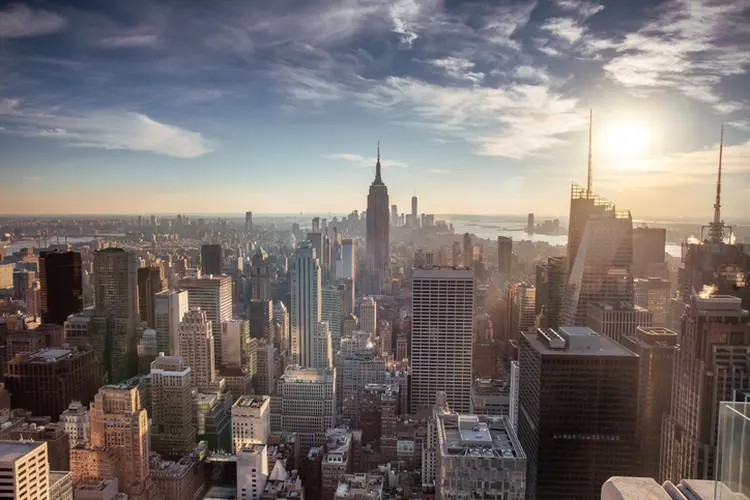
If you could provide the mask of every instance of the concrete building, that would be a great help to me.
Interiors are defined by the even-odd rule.
[[[239,395],[231,410],[232,440],[232,447],[233,453],[237,453],[244,445],[259,444],[267,444],[270,433],[270,397],[266,395],[255,396],[253,395]]]
[[[586,326],[598,333],[606,336],[620,343],[623,336],[635,334],[637,327],[652,327],[652,315],[650,311],[629,301],[612,303],[593,301],[589,301],[588,308]]]
[[[307,367],[314,367],[313,354],[315,350],[314,342],[316,337],[317,326],[321,319],[322,308],[321,289],[321,271],[319,262],[315,251],[308,242],[303,242],[297,248],[291,272],[291,337],[292,363]]]
[[[126,500],[126,495],[119,492],[119,484],[117,478],[111,478],[85,483],[76,484],[74,492],[74,496],[76,500]]]
[[[101,450],[110,451],[116,462],[116,477],[118,478],[120,490],[132,498],[155,499],[156,492],[150,477],[149,458],[148,418],[146,410],[141,407],[140,395],[136,387],[122,385],[110,386],[101,387],[90,409],[91,450],[96,451]]]
[[[315,329],[312,344],[313,350],[312,367],[331,368],[333,365],[332,338],[330,325],[328,321],[319,321]]]
[[[210,391],[215,389],[215,357],[214,352],[215,344],[212,329],[212,323],[208,320],[206,312],[198,308],[192,308],[184,315],[179,332],[179,350],[182,357],[190,368],[191,377],[194,385],[203,391]]]
[[[74,500],[74,489],[70,472],[63,471],[50,471],[49,476],[49,500]]]
[[[206,441],[208,449],[213,451],[226,450],[231,450],[231,408],[233,401],[231,394],[218,392],[204,393],[199,392],[193,399],[193,413],[195,417],[195,424],[198,441]]]
[[[236,366],[249,373],[254,373],[257,368],[257,339],[251,339],[250,321],[244,320],[230,320],[228,321],[222,321],[220,333],[222,337],[221,344],[221,360],[222,364]]]
[[[546,264],[538,264],[536,268],[535,297],[535,315],[538,320],[539,327],[546,328],[557,328],[561,325],[565,291],[565,280],[567,263],[564,257],[551,257]]]
[[[249,326],[250,324],[249,332],[251,336],[257,339],[263,339],[271,343],[275,343],[275,335],[273,311],[273,301],[269,299],[267,300],[254,300],[250,301],[248,308]]]
[[[367,202],[366,233],[365,243],[367,259],[366,264],[367,274],[365,282],[365,295],[380,295],[390,290],[389,225],[389,200],[387,186],[382,182],[379,147],[375,178],[370,187]]]
[[[340,479],[352,472],[353,460],[352,456],[354,451],[353,448],[352,432],[345,428],[335,428],[327,431],[323,451],[323,455],[321,463],[321,500],[333,500]]]
[[[40,416],[49,416],[56,420],[73,400],[80,400],[84,405],[92,401],[98,389],[103,384],[101,367],[92,350],[82,350],[66,345],[60,347],[46,348],[30,353],[19,353],[8,363],[5,378],[5,387],[11,394],[11,400],[14,408],[24,408]]]
[[[276,371],[275,358],[277,351],[274,346],[267,344],[260,344],[257,349],[258,355],[257,369],[253,383],[256,394],[267,395],[274,394],[276,386]]]
[[[383,384],[385,379],[385,368],[386,360],[379,353],[378,348],[363,335],[358,338],[345,338],[342,342],[342,347],[337,367],[337,373],[338,381],[337,386],[340,397],[342,418],[353,428],[360,428],[360,415],[363,391],[367,384]]]
[[[677,349],[678,334],[665,328],[651,327],[637,327],[634,335],[624,335],[621,340],[622,345],[639,356],[639,377],[638,424],[640,474],[647,477],[660,477],[660,466],[662,435],[662,419],[669,413],[672,396],[674,359]]]
[[[264,491],[269,476],[268,461],[265,444],[247,444],[237,451],[237,500],[258,500]]]
[[[36,417],[32,422],[30,416],[13,421],[13,425],[5,424],[0,432],[0,440],[35,442],[45,442],[47,446],[47,456],[50,469],[60,471],[66,471],[70,469],[70,445],[69,438],[65,433],[63,426],[59,423],[49,423],[49,417]]]
[[[100,328],[106,331],[106,337],[112,340],[106,343],[103,357],[105,373],[109,374],[111,381],[119,382],[137,374],[136,330],[139,324],[138,286],[137,273],[137,254],[118,248],[106,248],[95,252],[94,261],[93,283],[95,304],[95,317],[102,322]]]
[[[274,340],[274,345],[281,351],[285,352],[289,350],[291,342],[290,337],[290,322],[289,313],[285,305],[282,301],[275,301],[273,307],[273,317],[275,329]]]
[[[588,328],[576,327],[562,327],[557,330],[544,329],[522,334],[520,346],[520,372],[518,434],[528,460],[527,499],[597,498],[602,484],[613,475],[628,475],[634,470],[637,458],[638,357],[610,338],[600,335]],[[598,460],[603,455],[607,460]]]
[[[140,267],[137,272],[138,278],[139,310],[141,321],[146,322],[149,328],[155,328],[155,295],[167,289],[168,285],[161,266]]]
[[[278,393],[281,398],[281,429],[285,432],[296,432],[299,438],[301,454],[305,456],[310,447],[323,445],[327,429],[334,427],[336,420],[336,378],[334,369],[310,368],[303,368],[292,366],[287,368],[279,380],[278,387]]]
[[[89,420],[87,407],[79,401],[76,400],[71,402],[67,409],[64,410],[60,416],[59,422],[62,424],[64,432],[68,434],[70,442],[70,448],[81,447],[87,446],[89,442]]]
[[[428,408],[432,406],[437,391],[446,391],[451,407],[459,411],[469,412],[470,406],[470,392],[472,380],[472,333],[474,309],[474,278],[472,269],[455,269],[451,267],[426,267],[413,269],[412,294],[412,341],[410,358],[412,363],[411,398],[411,413],[415,415],[418,408]]]
[[[300,477],[296,470],[288,472],[280,463],[272,469],[264,491],[260,498],[264,500],[305,500],[305,491]]]
[[[152,409],[150,415],[152,419],[151,430],[151,441],[152,449],[162,455],[169,457],[179,457],[194,450],[196,441],[196,430],[193,424],[192,405],[195,389],[191,379],[191,369],[181,357],[161,355],[153,361],[150,368],[152,401],[151,405]]]
[[[510,283],[506,290],[506,305],[505,326],[504,330],[498,335],[500,343],[499,348],[501,358],[505,360],[512,359],[510,344],[512,343],[516,345],[520,338],[520,334],[534,327],[536,320],[535,312],[536,302],[536,290],[534,286],[523,283]]]
[[[436,492],[438,498],[447,499],[463,498],[467,492],[472,492],[475,497],[484,498],[504,498],[510,500],[521,500],[525,499],[526,475],[526,457],[514,430],[507,417],[494,417],[454,414],[444,414],[439,417],[437,431],[438,437],[437,450]]]
[[[590,202],[596,210],[586,222],[579,244],[575,245],[576,255],[568,257],[569,269],[567,280],[563,317],[563,323],[567,325],[585,326],[589,302],[597,301],[606,302],[633,302],[633,235],[632,217],[629,211],[616,211],[614,206],[605,200],[586,198],[580,201]],[[573,231],[573,218],[569,228]],[[569,235],[569,252],[572,245]],[[573,205],[571,201],[571,215],[573,212]]]
[[[718,486],[714,481],[689,479],[684,479],[676,483],[669,481],[660,484],[650,477],[626,477],[621,476],[609,478],[602,486],[600,500],[638,500],[642,499],[657,500],[714,500],[718,499],[741,500],[741,497],[734,494],[725,487]]]
[[[669,323],[671,292],[671,282],[665,278],[651,277],[649,278],[634,278],[635,300],[636,304],[648,310],[652,313],[652,326],[657,327],[667,327]]]
[[[331,332],[331,351],[333,355],[338,352],[342,336],[341,333],[341,324],[343,308],[343,294],[339,287],[332,285],[327,285],[321,289],[322,308],[321,313],[322,320],[328,322]]]
[[[38,265],[40,289],[40,302],[42,319],[43,323],[52,323],[62,325],[67,319],[69,315],[80,312],[83,306],[81,254],[76,251],[40,251]]]
[[[232,320],[232,279],[228,276],[209,275],[196,278],[185,278],[179,281],[179,286],[188,291],[188,304],[191,309],[197,307],[204,311],[212,326],[212,332],[216,333],[214,337],[215,346],[214,353],[216,366],[221,364],[221,338],[218,334],[221,330],[221,322]]]
[[[363,297],[359,304],[359,329],[368,333],[374,338],[377,333],[377,303],[373,297]]]
[[[179,355],[179,341],[178,337],[180,325],[185,314],[189,310],[188,295],[187,290],[165,290],[154,295],[154,328],[157,333],[157,347],[159,352],[163,352],[168,355]]]
[[[33,287],[34,282],[37,281],[37,272],[24,269],[22,270],[17,270],[13,271],[13,297],[17,300],[25,302],[27,301],[27,295],[32,295],[30,291]]]
[[[47,462],[47,443],[0,441],[0,482],[3,486],[3,491],[0,495],[5,498],[12,498],[16,500],[36,500],[49,498],[49,466]]]
[[[715,479],[717,455],[719,411],[720,401],[733,401],[735,392],[750,386],[750,314],[744,309],[740,298],[726,295],[714,295],[706,294],[692,296],[682,316],[678,350],[675,356],[674,382],[670,413],[665,417],[663,430],[661,479],[675,482],[681,478],[702,479]]]
[[[474,379],[471,390],[471,408],[470,413],[474,415],[497,416],[510,416],[510,384],[508,378],[503,379]]]
[[[338,278],[350,279],[354,280],[356,276],[356,256],[353,241],[352,239],[342,239],[342,275]]]
[[[251,296],[252,300],[263,301],[271,300],[272,291],[271,284],[270,261],[267,253],[259,246],[251,260],[252,265],[250,277],[251,283]]]
[[[221,245],[217,244],[203,244],[201,247],[201,273],[204,275],[218,275],[222,274],[223,268],[223,251]]]
[[[194,455],[185,456],[177,461],[165,460],[155,453],[150,454],[150,466],[152,479],[162,495],[163,500],[188,500],[202,498],[206,488],[204,479],[205,473],[202,461]]]

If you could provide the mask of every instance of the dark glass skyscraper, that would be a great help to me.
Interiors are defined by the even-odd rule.
[[[366,227],[367,278],[365,291],[369,294],[380,295],[386,291],[390,275],[389,248],[389,198],[386,185],[382,182],[379,148],[378,146],[378,157],[376,165],[376,176],[370,187],[368,197]]]
[[[81,254],[76,252],[49,251],[40,253],[39,262],[42,322],[63,325],[69,315],[82,311],[82,279]]]
[[[205,275],[218,275],[222,274],[223,261],[221,244],[205,244],[201,246],[201,272]]]
[[[509,275],[511,270],[513,241],[511,237],[498,236],[498,272],[504,274],[507,278]]]

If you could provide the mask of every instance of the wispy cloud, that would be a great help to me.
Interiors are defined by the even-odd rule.
[[[449,77],[459,80],[464,80],[472,82],[476,84],[481,83],[484,79],[484,73],[471,71],[475,65],[473,62],[466,59],[454,57],[448,57],[444,58],[427,61],[432,66],[442,69]]]
[[[556,0],[556,3],[560,9],[567,11],[571,11],[584,19],[587,19],[604,9],[604,6],[595,2],[588,0]]]
[[[153,46],[159,43],[160,39],[158,35],[154,34],[131,34],[133,35],[116,36],[106,37],[101,41],[101,45],[106,48],[110,48],[114,49],[119,48],[136,48]]]
[[[58,140],[70,146],[79,147],[147,152],[180,158],[193,158],[201,156],[211,151],[209,142],[201,134],[155,120],[142,113],[115,111],[101,111],[73,114],[60,114],[14,106],[4,113],[0,110],[0,119],[12,126],[4,128],[1,133]]]
[[[365,168],[374,168],[377,161],[377,157],[365,157],[357,154],[341,153],[327,155],[327,157],[331,159],[340,160],[351,163],[358,167]],[[410,168],[406,163],[398,161],[381,158],[381,166],[384,168]]]
[[[64,17],[56,13],[44,10],[35,10],[24,4],[13,4],[3,10],[0,10],[0,39],[7,38],[20,38],[47,35],[58,32],[66,28],[67,22]]]
[[[673,0],[664,7],[658,18],[648,23],[635,33],[630,33],[616,47],[619,54],[603,66],[604,70],[611,79],[627,87],[642,90],[665,88],[674,89],[689,97],[713,105],[718,112],[730,112],[742,109],[743,105],[725,98],[721,94],[719,87],[724,77],[743,74],[750,65],[750,32],[747,28],[746,18],[748,6],[747,1],[731,2],[716,2],[708,0]]]

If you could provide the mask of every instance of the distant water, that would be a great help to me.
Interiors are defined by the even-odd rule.
[[[5,249],[6,255],[10,255],[24,248],[37,248],[38,244],[38,240],[19,241],[5,245]],[[93,236],[82,236],[78,237],[67,237],[68,244],[87,243],[92,241],[96,238]],[[55,245],[58,241],[56,237],[47,238],[47,245]],[[65,243],[65,238],[61,237],[59,241],[61,245]]]

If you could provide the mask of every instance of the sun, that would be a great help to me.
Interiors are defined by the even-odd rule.
[[[649,147],[651,138],[651,133],[648,127],[642,124],[631,122],[614,123],[603,130],[602,147],[605,152],[611,155],[619,157],[631,157],[640,155]]]

